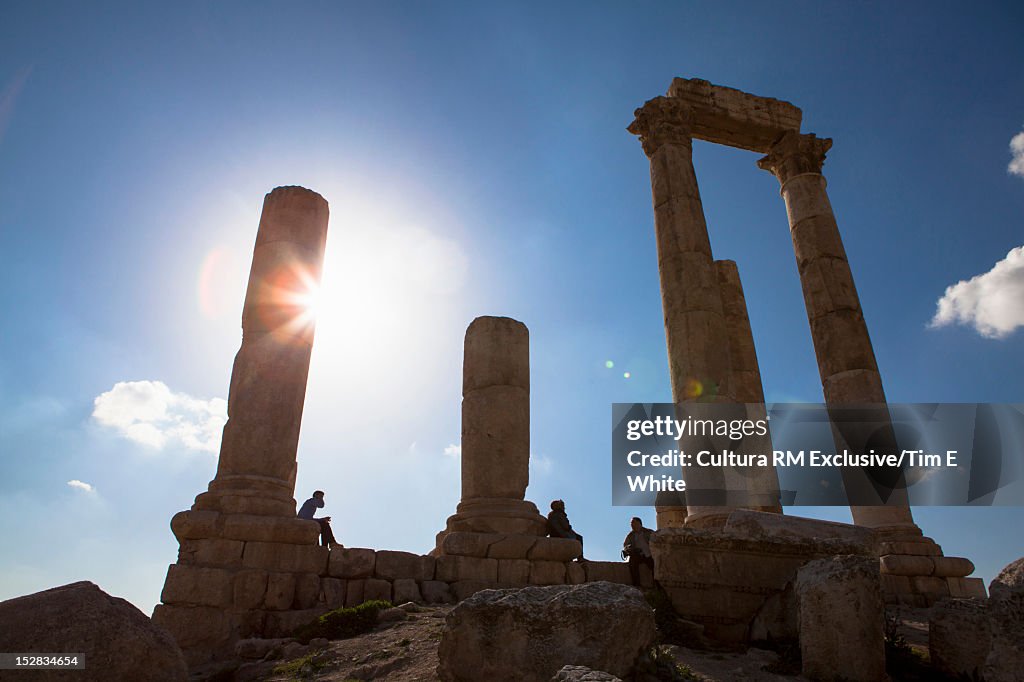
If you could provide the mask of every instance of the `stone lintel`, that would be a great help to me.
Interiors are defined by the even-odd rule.
[[[668,96],[685,101],[692,111],[692,136],[695,138],[757,152],[767,153],[775,141],[788,131],[799,132],[802,119],[802,111],[791,103],[775,99],[753,95],[732,88],[715,85],[703,79],[675,78],[668,90]]]

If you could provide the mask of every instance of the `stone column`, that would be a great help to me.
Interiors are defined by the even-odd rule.
[[[744,292],[736,263],[730,260],[719,260],[715,262],[726,321],[731,372],[730,380],[736,401],[747,405],[747,419],[762,420],[766,418],[763,388]],[[778,476],[774,466],[769,465],[765,467],[747,467],[742,473],[744,477],[748,494],[753,498],[746,508],[771,513],[782,513]],[[770,434],[763,437],[744,438],[744,446],[754,452],[772,452]]]
[[[217,472],[207,492],[197,497],[195,509],[262,515],[295,517],[294,491],[297,447],[315,325],[308,313],[309,294],[320,282],[328,223],[328,202],[317,193],[300,187],[280,187],[266,195],[258,231],[242,316],[243,341],[234,361],[228,399],[228,421],[224,428]]]
[[[692,160],[691,112],[683,102],[670,97],[656,97],[635,111],[635,119],[627,130],[639,136],[644,151],[650,161],[656,237],[670,371],[674,402],[692,405],[698,400],[703,403],[733,402],[730,383],[730,371],[727,328],[706,224]],[[725,505],[695,504],[693,492],[697,490],[725,490],[723,471],[694,468],[686,472],[688,498],[686,524],[700,526],[720,526],[733,508]],[[659,516],[670,517],[672,511],[659,509]]]
[[[462,422],[462,498],[455,515],[449,518],[447,531],[458,531],[544,535],[547,520],[539,514],[535,504],[524,500],[529,479],[530,435],[529,391],[529,331],[523,323],[508,317],[477,317],[467,329],[464,348]]]
[[[826,182],[821,170],[832,139],[818,139],[815,135],[786,132],[775,144],[768,155],[758,161],[758,166],[773,173],[781,182],[781,192],[786,204],[792,238],[826,405],[883,405],[886,399],[872,346],[847,258],[826,189]],[[852,506],[855,524],[873,528],[884,534],[920,536],[922,531],[915,525],[904,489],[895,493],[886,506]]]

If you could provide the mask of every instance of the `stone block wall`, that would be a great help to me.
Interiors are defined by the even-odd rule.
[[[580,562],[539,559],[507,559],[452,555],[433,557],[399,551],[350,548],[331,550],[313,545],[284,545],[280,543],[247,542],[238,547],[202,540],[183,544],[179,563],[169,566],[161,603],[154,612],[154,620],[169,629],[180,643],[190,667],[230,654],[236,640],[251,637],[281,637],[329,610],[345,606],[350,607],[375,598],[400,603],[411,601],[429,604],[456,603],[483,589],[569,584],[599,581],[631,584],[628,566],[625,562]],[[644,588],[653,585],[653,576],[646,567],[641,567],[641,581]]]

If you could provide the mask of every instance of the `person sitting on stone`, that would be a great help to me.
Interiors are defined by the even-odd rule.
[[[646,565],[654,572],[654,562],[650,547],[650,540],[653,530],[643,526],[642,520],[638,517],[632,517],[631,522],[631,530],[625,538],[622,551],[623,558],[628,558],[631,579],[634,586],[640,587],[640,565]]]
[[[579,556],[576,560],[581,562],[585,560],[582,552],[583,536],[577,533],[572,527],[566,514],[564,501],[560,500],[555,500],[551,502],[551,510],[547,517],[547,534],[551,537],[574,539],[580,542],[581,548],[581,552]]]
[[[331,517],[314,518],[315,510],[324,507],[324,498],[325,492],[318,490],[313,493],[313,496],[304,502],[297,514],[298,518],[306,519],[316,521],[320,527],[321,545],[333,549],[342,547],[335,539],[330,523]]]

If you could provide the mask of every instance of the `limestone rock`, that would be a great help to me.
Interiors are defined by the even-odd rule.
[[[235,643],[235,653],[239,658],[248,659],[262,659],[275,648],[280,647],[291,640],[284,638],[269,639],[257,638],[241,639]]]
[[[453,596],[448,583],[440,581],[424,581],[420,586],[424,601],[429,604],[447,603],[454,601]]]
[[[798,601],[798,616],[803,674],[812,679],[834,679],[838,673],[851,682],[871,682],[885,679],[884,608],[881,594],[879,564],[875,558],[851,555],[842,555],[810,561],[798,570],[795,587]]]
[[[371,577],[374,572],[376,552],[372,549],[354,548],[345,548],[347,549],[334,550],[330,552],[329,563],[329,571],[330,575],[337,578],[354,579]]]
[[[581,665],[623,676],[628,673],[637,657],[653,640],[655,633],[654,614],[639,591],[631,587],[604,582],[572,586],[530,587],[519,589],[483,591],[462,602],[448,614],[440,642],[438,676],[445,682],[486,679],[507,679],[509,671],[515,671],[517,680],[547,682],[566,664]]]
[[[979,679],[991,646],[992,635],[990,622],[983,601],[969,599],[945,599],[935,604],[930,610],[928,635],[930,660],[935,669],[953,678]]]
[[[605,672],[592,670],[592,669],[584,666],[570,665],[565,665],[551,678],[551,682],[623,682],[620,678]]]
[[[423,598],[418,585],[416,581],[410,578],[401,578],[394,580],[392,587],[392,601],[397,604],[402,604],[408,602],[422,602]]]
[[[408,612],[403,609],[397,607],[393,607],[381,611],[378,615],[378,622],[383,623],[402,621],[408,619]]]
[[[181,651],[170,634],[127,601],[107,594],[93,583],[83,581],[0,602],[0,652],[64,652],[85,653],[86,669],[74,671],[74,679],[83,682],[119,680],[184,682],[188,676],[187,666]],[[59,671],[37,671],[32,679],[65,679],[68,673]]]
[[[1016,590],[1024,589],[1024,558],[1020,558],[1004,567],[996,577],[990,584],[989,589],[989,594],[992,599],[1000,599],[1011,594]]]
[[[1020,679],[1021,672],[1024,668],[1024,589],[1020,559],[1003,569],[993,582],[991,590],[993,595],[988,604],[992,634],[992,644],[985,663],[983,678],[988,682],[1007,682]]]

